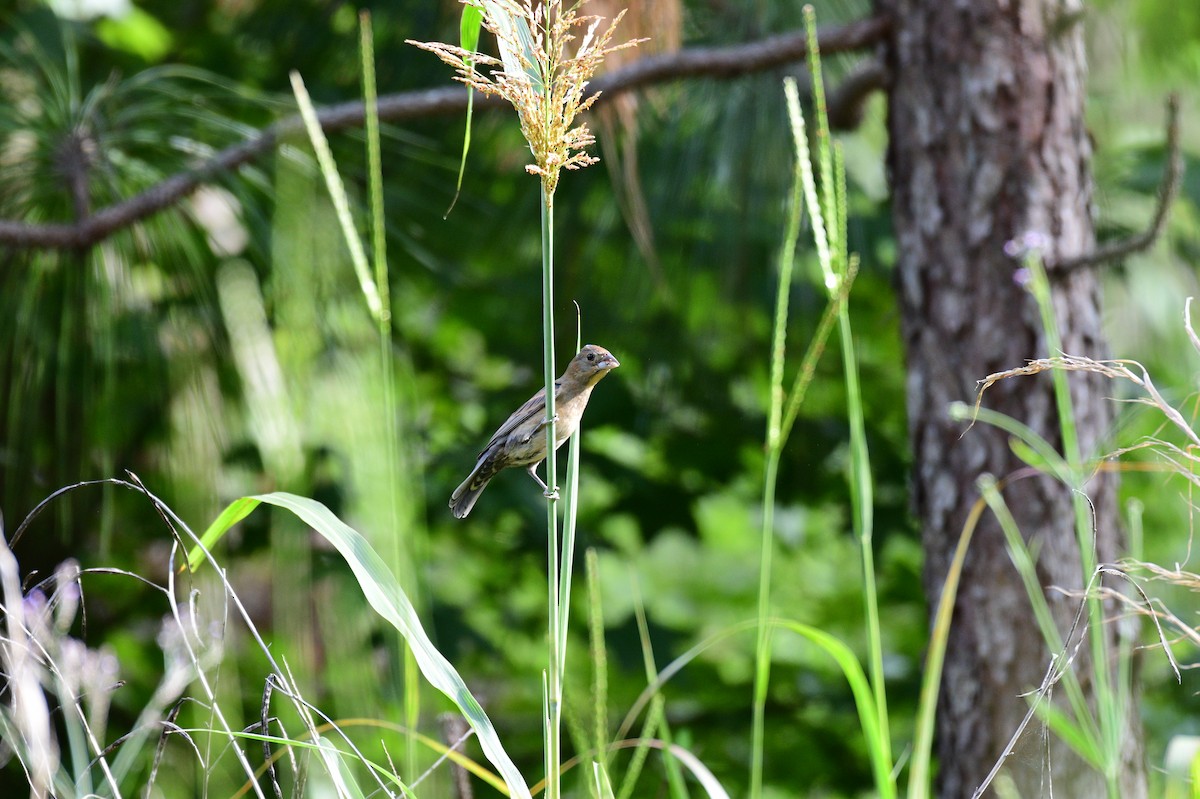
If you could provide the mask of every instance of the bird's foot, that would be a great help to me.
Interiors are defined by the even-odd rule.
[[[556,424],[559,420],[559,417],[557,413],[555,413],[552,419],[543,419],[538,426],[537,431],[543,430],[551,424],[552,422]]]
[[[543,496],[550,500],[559,500],[560,496],[558,490],[552,490],[547,487],[543,492]]]
[[[527,473],[534,479],[543,490],[544,495],[548,495],[549,489],[546,483],[537,475],[536,470],[537,464],[533,464],[527,469]]]

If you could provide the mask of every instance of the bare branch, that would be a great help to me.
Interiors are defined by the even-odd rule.
[[[262,129],[257,135],[221,151],[189,171],[176,174],[129,199],[106,207],[74,223],[30,224],[15,220],[0,220],[0,244],[13,248],[78,249],[92,246],[117,232],[178,203],[208,179],[234,170],[273,149],[281,139],[303,131],[300,116],[290,116]],[[696,77],[728,79],[789,64],[804,58],[808,52],[803,30],[729,47],[699,47],[648,57],[599,78],[588,87],[591,94],[601,93],[595,104],[603,104],[619,94],[652,85]],[[378,99],[379,119],[390,122],[466,112],[467,89],[449,87],[384,95]],[[824,54],[855,51],[871,47],[887,33],[888,21],[878,15],[818,32],[819,47]],[[363,125],[364,105],[353,101],[323,108],[317,118],[327,133]],[[475,110],[507,107],[498,97],[476,97]]]
[[[887,68],[876,56],[859,61],[838,85],[826,88],[829,124],[832,130],[847,131],[856,129],[862,122],[867,101],[872,94],[886,86],[888,77]],[[796,77],[801,94],[811,95],[812,91],[812,79],[806,72]]]
[[[827,103],[830,127],[834,130],[847,131],[856,129],[862,122],[867,100],[873,93],[882,89],[886,86],[888,74],[887,69],[880,60],[873,58],[865,60],[854,68],[837,87],[829,93]]]
[[[613,95],[643,86],[691,77],[730,78],[771,69],[804,59],[808,55],[804,31],[797,31],[743,44],[725,47],[690,48],[673,53],[644,58],[594,81],[593,90]],[[827,55],[867,49],[882,40],[891,25],[884,16],[873,16],[839,26],[818,30],[818,43],[821,54]]]
[[[1180,149],[1178,116],[1179,110],[1179,98],[1174,92],[1167,99],[1167,127],[1166,138],[1167,160],[1158,194],[1158,203],[1153,217],[1148,228],[1139,233],[1098,246],[1091,252],[1077,257],[1060,260],[1046,265],[1049,274],[1062,274],[1078,269],[1101,265],[1149,249],[1157,239],[1165,226],[1170,208],[1178,194],[1182,180],[1184,165]]]

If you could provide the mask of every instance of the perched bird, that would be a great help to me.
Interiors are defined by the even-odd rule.
[[[490,480],[503,469],[523,466],[544,491],[550,490],[536,473],[536,467],[547,455],[545,388],[542,388],[511,415],[492,436],[470,474],[451,495],[449,506],[456,518],[465,518]],[[556,448],[560,447],[576,430],[593,388],[608,372],[620,365],[616,358],[604,348],[586,344],[572,360],[561,377],[555,382]]]

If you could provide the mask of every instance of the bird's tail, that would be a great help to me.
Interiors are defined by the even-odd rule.
[[[489,474],[479,468],[484,464],[481,462],[463,482],[455,490],[452,494],[449,502],[449,506],[454,516],[459,519],[464,518],[468,515],[482,492],[486,487],[494,473]]]

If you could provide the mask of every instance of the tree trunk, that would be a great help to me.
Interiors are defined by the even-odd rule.
[[[1022,468],[1002,432],[979,423],[960,439],[965,426],[947,418],[951,401],[973,401],[978,378],[1048,355],[1034,298],[1015,280],[1019,263],[1005,253],[1005,244],[1030,232],[1042,234],[1046,260],[1082,254],[1093,248],[1091,149],[1084,116],[1086,70],[1078,3],[1065,0],[879,0],[895,26],[885,49],[890,73],[889,147],[903,332],[908,360],[907,401],[913,459],[914,508],[923,529],[926,594],[934,607],[969,510],[979,495],[975,480],[983,473],[1007,477]],[[1029,706],[1021,694],[1038,688],[1052,657],[1034,622],[1029,599],[1009,558],[999,525],[986,513],[969,550],[950,634],[937,718],[938,792],[941,797],[969,797],[998,760]],[[1063,485],[1040,475],[1012,481],[1003,496],[1037,558],[1041,585],[1080,589],[1083,583],[1070,493]],[[1022,797],[1104,797],[1105,781],[1035,720],[1003,769]],[[1105,358],[1097,281],[1088,270],[1052,278],[1055,309],[1066,353]],[[1061,441],[1051,379],[1044,375],[1003,381],[988,391],[984,404],[1027,424],[1052,443]],[[1091,376],[1071,375],[1072,396],[1083,457],[1101,455],[1113,413],[1103,384]],[[1087,485],[1096,512],[1097,559],[1111,562],[1120,551],[1114,475],[1102,472]],[[1135,708],[1131,707],[1122,755],[1121,796],[1134,799],[1146,793]],[[1046,592],[1064,639],[1079,602]],[[1090,691],[1090,659],[1083,656],[1072,665]],[[1114,624],[1101,633],[1115,643]]]

